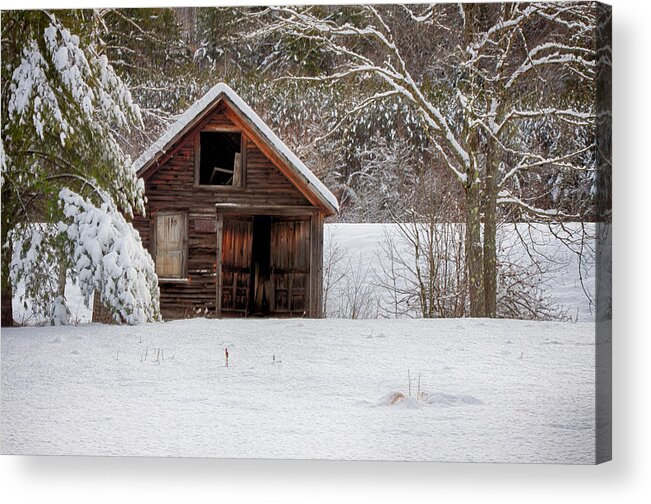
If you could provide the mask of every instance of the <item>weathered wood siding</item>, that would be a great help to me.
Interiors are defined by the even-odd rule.
[[[311,317],[319,318],[323,316],[322,310],[323,280],[323,250],[324,228],[324,217],[323,213],[315,213],[311,218],[311,225],[310,229],[311,237],[310,274],[309,312]]]
[[[199,153],[199,134],[201,130],[238,129],[228,117],[224,108],[220,107],[190,131],[169,151],[169,155],[161,159],[161,165],[149,174],[144,174],[147,217],[135,216],[133,223],[140,233],[144,245],[156,260],[156,239],[155,222],[159,212],[182,211],[187,215],[187,277],[182,281],[161,280],[161,310],[165,318],[176,318],[195,315],[200,311],[214,312],[219,308],[225,311],[236,310],[236,299],[242,299],[246,278],[233,276],[232,265],[227,262],[220,265],[223,260],[235,260],[234,251],[225,249],[220,253],[222,243],[218,243],[218,231],[222,230],[229,247],[232,232],[218,216],[215,205],[221,203],[274,208],[308,207],[312,206],[299,190],[287,179],[250,137],[243,136],[241,186],[197,186],[195,182],[195,158]],[[310,274],[310,264],[314,264],[313,250],[300,248],[301,265],[308,264],[304,277],[294,277],[291,281],[291,298],[285,306],[288,314],[296,314],[313,310],[315,286],[314,273]],[[217,272],[221,265],[223,290],[231,289],[231,297],[223,296],[218,302]],[[300,224],[300,234],[307,233],[307,243],[314,239],[314,225],[311,230],[308,219],[305,225]],[[223,306],[219,303],[232,303]]]

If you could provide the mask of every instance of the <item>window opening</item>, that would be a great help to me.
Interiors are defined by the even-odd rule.
[[[241,134],[237,132],[200,132],[200,162],[199,185],[236,186],[240,185],[241,173]]]

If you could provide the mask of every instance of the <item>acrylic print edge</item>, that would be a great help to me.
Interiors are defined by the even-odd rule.
[[[595,291],[596,295],[595,356],[595,398],[596,428],[595,432],[596,464],[612,460],[612,6],[596,2],[596,17],[597,27],[595,44],[597,61],[595,105],[596,119],[596,222],[596,279]]]

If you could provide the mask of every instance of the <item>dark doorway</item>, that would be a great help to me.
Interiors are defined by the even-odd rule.
[[[248,311],[251,315],[258,316],[266,316],[270,314],[271,308],[271,216],[259,215],[253,217],[253,233],[251,263],[251,281],[249,293],[249,302]]]

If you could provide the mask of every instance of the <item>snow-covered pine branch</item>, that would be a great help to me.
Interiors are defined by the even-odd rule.
[[[129,157],[123,153],[118,141],[119,131],[142,126],[142,117],[138,106],[133,102],[129,88],[115,72],[105,55],[97,53],[92,45],[85,46],[79,36],[67,29],[54,14],[44,11],[33,15],[40,15],[48,22],[40,32],[26,33],[27,39],[12,71],[6,110],[3,114],[5,145],[14,163],[11,172],[18,172],[21,164],[37,185],[42,176],[41,170],[51,173],[57,166],[57,160],[73,157],[87,170],[93,169],[95,178],[108,190],[118,206],[128,215],[144,210],[142,203],[143,188],[137,181]],[[44,170],[45,160],[33,162],[30,152],[38,145],[48,145],[48,149],[37,149],[48,154],[55,163]],[[28,178],[21,181],[23,185],[32,181]]]
[[[60,281],[62,272],[68,271],[68,277],[79,284],[86,306],[90,304],[94,292],[98,292],[100,301],[109,309],[117,323],[137,324],[159,320],[159,290],[153,259],[143,247],[139,235],[110,202],[107,193],[100,192],[104,202],[99,207],[68,189],[62,189],[59,194],[63,220],[53,224],[38,223],[21,226],[15,229],[12,236],[13,250],[10,271],[12,285],[25,285],[20,301],[29,304],[37,319],[48,321],[54,325],[68,324],[70,314]],[[61,257],[67,258],[62,263]]]
[[[9,268],[9,273],[12,285],[16,286],[21,284],[25,287],[21,294],[17,296],[19,302],[26,308],[29,304],[30,310],[38,321],[46,321],[53,325],[68,325],[70,313],[65,303],[65,298],[60,291],[59,278],[60,257],[65,248],[65,242],[61,238],[60,231],[56,225],[37,223],[22,225],[12,230],[12,261]]]
[[[154,263],[148,251],[144,249],[138,233],[110,203],[107,197],[99,207],[70,190],[64,189],[59,193],[65,220],[58,225],[58,229],[65,234],[70,243],[71,253],[72,278],[78,282],[87,305],[94,292],[99,292],[100,301],[109,308],[115,321],[119,323],[136,324],[159,320],[159,288]]]

